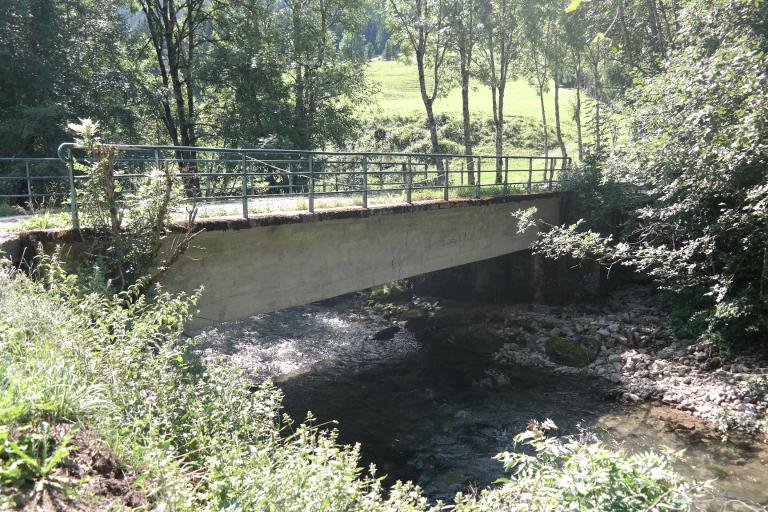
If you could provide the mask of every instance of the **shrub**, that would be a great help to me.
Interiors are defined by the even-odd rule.
[[[684,324],[701,326],[698,332],[733,343],[748,341],[764,344],[768,328],[768,183],[766,141],[768,137],[768,33],[768,5],[764,2],[745,2],[741,0],[695,0],[688,3],[680,17],[683,24],[661,74],[641,80],[629,95],[627,142],[618,146],[605,164],[599,161],[584,169],[597,171],[599,179],[592,181],[597,193],[591,196],[616,206],[616,191],[624,190],[623,225],[609,233],[604,228],[617,227],[598,203],[582,224],[558,227],[546,233],[538,247],[550,256],[590,256],[607,265],[622,264],[645,272],[675,296]],[[593,221],[602,216],[606,226]]]
[[[385,500],[378,480],[358,468],[358,448],[336,446],[334,434],[321,432],[309,424],[295,426],[280,414],[281,393],[268,382],[251,391],[252,381],[224,360],[201,361],[191,352],[197,342],[181,335],[184,321],[192,310],[198,294],[173,296],[156,287],[144,295],[146,282],[135,283],[122,292],[114,292],[95,276],[89,280],[66,274],[58,260],[46,258],[38,264],[36,281],[10,269],[0,272],[0,417],[6,428],[42,422],[80,421],[109,443],[116,456],[148,475],[156,505],[181,510],[229,509],[298,510],[386,510],[388,506],[403,510],[422,510],[427,504],[411,486]]]
[[[512,474],[511,478],[500,479],[501,487],[482,491],[478,497],[458,495],[456,512],[509,511],[541,512],[557,510],[601,512],[658,511],[677,511],[688,510],[696,494],[692,485],[686,482],[671,468],[676,456],[671,454],[644,453],[627,455],[621,451],[611,451],[595,439],[585,439],[548,437],[548,433],[557,427],[550,420],[541,423],[532,421],[527,431],[517,435],[515,441],[533,449],[534,455],[522,452],[506,452],[496,456]]]

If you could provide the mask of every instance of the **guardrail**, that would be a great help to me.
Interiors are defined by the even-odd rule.
[[[47,204],[58,204],[62,202],[57,198],[69,198],[68,167],[58,158],[24,158],[0,157],[0,202],[15,203],[22,203],[28,208],[33,210],[37,207]]]
[[[278,209],[314,212],[318,207],[343,205],[367,208],[372,204],[411,203],[418,200],[517,194],[552,189],[562,170],[571,165],[571,160],[560,157],[435,154],[413,153],[361,153],[289,150],[129,145],[114,145],[118,152],[115,162],[114,176],[121,184],[120,198],[128,198],[153,169],[171,168],[182,181],[185,201],[208,207],[236,205],[240,215],[247,219],[253,212]],[[14,193],[2,194],[0,198],[25,200],[32,206],[41,197],[55,198],[58,206],[69,208],[74,227],[79,228],[77,196],[88,176],[78,171],[80,164],[90,165],[92,161],[84,148],[67,142],[58,148],[59,159],[0,159],[0,179],[25,184],[25,190],[19,185]],[[37,175],[34,168],[45,163],[58,166],[55,174]],[[10,162],[16,166],[14,175],[9,175],[2,166]],[[33,187],[35,182],[46,183],[47,188]]]

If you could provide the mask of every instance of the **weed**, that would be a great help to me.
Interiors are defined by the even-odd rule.
[[[44,421],[34,427],[22,428],[12,434],[9,430],[0,430],[0,482],[5,486],[15,488],[26,494],[24,501],[34,503],[40,501],[44,493],[52,489],[65,492],[73,483],[69,478],[52,474],[54,469],[68,457],[72,448],[70,442],[79,427],[74,427],[57,443],[53,441],[50,425]]]

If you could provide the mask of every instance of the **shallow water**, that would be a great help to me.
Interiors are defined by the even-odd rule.
[[[768,451],[757,442],[725,445],[705,434],[706,428],[686,414],[658,406],[621,406],[608,399],[610,388],[600,380],[581,377],[569,377],[529,368],[499,368],[510,382],[490,388],[477,385],[493,365],[488,356],[452,349],[423,346],[404,330],[388,341],[371,341],[369,337],[388,324],[357,315],[357,299],[349,297],[334,303],[314,304],[254,317],[246,321],[226,324],[211,332],[202,352],[206,355],[227,354],[261,378],[271,377],[284,392],[286,411],[298,420],[311,411],[319,423],[337,420],[341,443],[362,443],[363,462],[377,464],[378,474],[419,483],[431,498],[450,499],[458,491],[489,485],[501,475],[502,465],[491,457],[510,447],[513,435],[523,430],[530,419],[552,418],[563,433],[575,433],[582,428],[591,429],[610,443],[632,450],[657,449],[687,450],[678,469],[695,480],[715,479],[717,498],[710,507],[719,511],[732,499],[768,505]]]

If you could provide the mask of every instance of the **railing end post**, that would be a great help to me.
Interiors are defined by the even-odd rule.
[[[308,188],[309,186],[308,195],[308,209],[310,213],[314,213],[314,183],[313,160],[313,155],[309,153],[308,158],[308,175],[309,173],[308,182]]]
[[[73,158],[71,147],[67,147],[67,157],[69,174],[70,190],[70,211],[73,229],[78,230],[80,229],[77,201],[77,197],[74,172],[74,156]]]
[[[245,154],[243,152],[241,160],[242,193],[242,215],[244,219],[249,220],[248,192],[248,180],[247,163]]]
[[[363,208],[368,209],[368,157],[367,153],[363,155],[363,166],[362,203]]]

